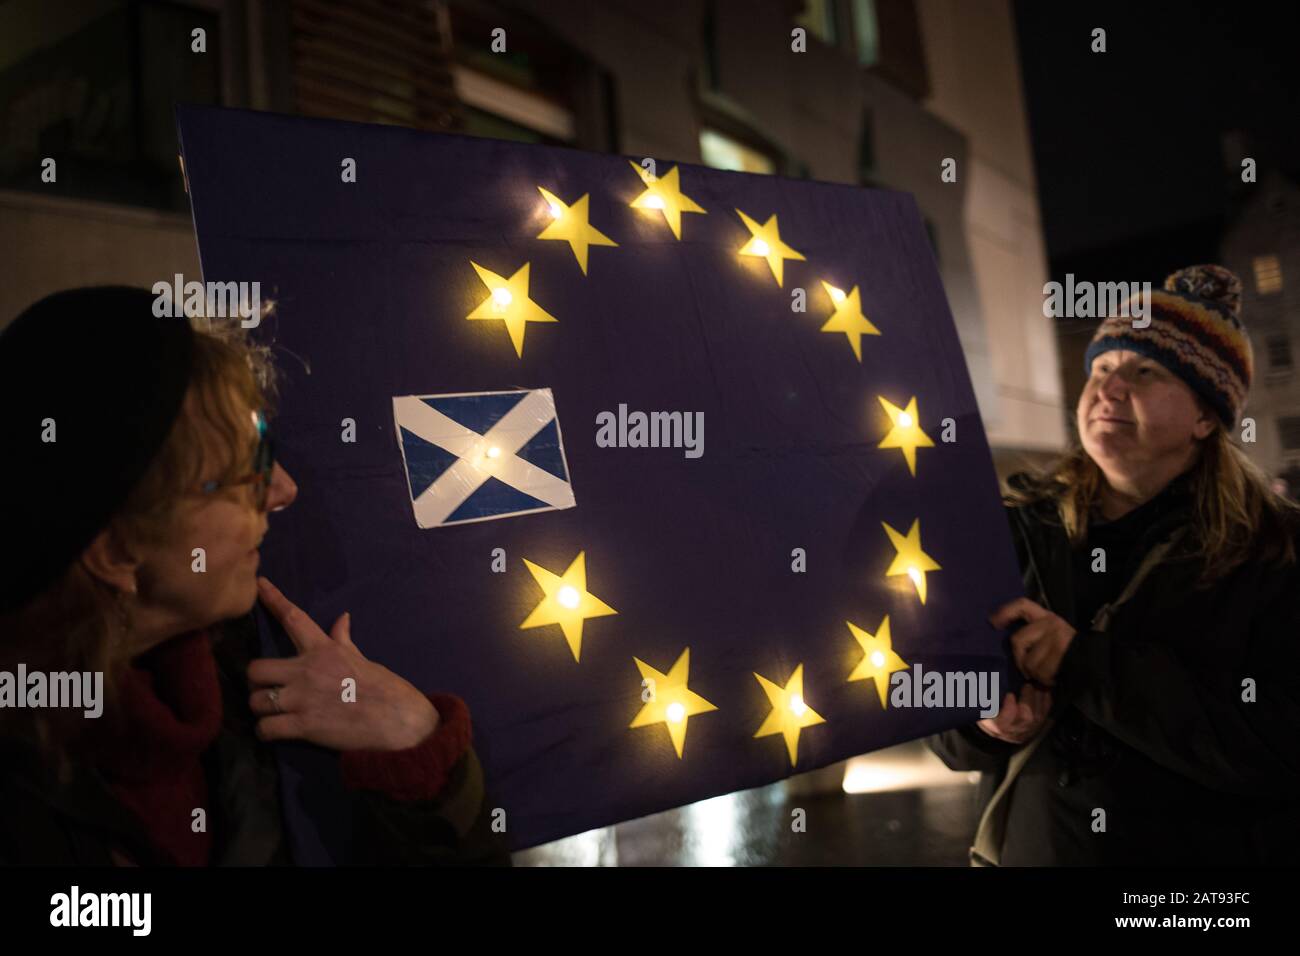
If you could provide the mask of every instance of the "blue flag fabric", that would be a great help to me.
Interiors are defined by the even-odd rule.
[[[544,146],[241,111],[182,107],[177,116],[205,281],[258,281],[277,309],[255,332],[275,348],[283,374],[278,419],[281,460],[301,486],[297,503],[272,519],[264,573],[325,626],[349,609],[360,650],[425,689],[455,692],[467,700],[493,806],[505,811],[506,836],[517,849],[787,776],[976,719],[975,709],[886,700],[889,674],[919,665],[927,672],[993,671],[1007,684],[1005,645],[986,617],[1022,589],[987,443],[963,356],[916,202],[905,194],[656,162]],[[338,860],[349,842],[346,807],[329,755],[310,746],[282,746],[286,811],[300,861]],[[457,467],[476,490],[441,504],[422,526],[417,501]],[[510,435],[491,433],[527,395],[551,400]],[[442,439],[432,421],[462,429],[454,442]],[[531,491],[515,479],[528,468],[542,479]],[[343,441],[344,419],[355,422],[355,441]]]

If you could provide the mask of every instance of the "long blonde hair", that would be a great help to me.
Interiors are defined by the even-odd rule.
[[[1254,556],[1267,563],[1296,562],[1296,535],[1300,525],[1300,507],[1272,491],[1266,475],[1235,445],[1222,425],[1218,425],[1203,441],[1188,478],[1192,501],[1191,544],[1199,553],[1204,562],[1198,586],[1209,587]],[[1099,502],[1103,479],[1102,471],[1078,442],[1041,471],[1028,474],[1017,484],[1004,489],[1003,502],[1015,506],[1051,501],[1072,544],[1077,545],[1086,540],[1089,520]]]

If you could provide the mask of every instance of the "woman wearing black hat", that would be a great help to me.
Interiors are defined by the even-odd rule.
[[[466,706],[451,694],[424,695],[398,676],[365,658],[352,642],[346,613],[327,634],[256,571],[268,513],[290,505],[297,487],[274,459],[266,422],[268,364],[235,333],[194,332],[186,319],[155,317],[153,295],[143,289],[99,288],[56,293],[28,309],[0,334],[0,443],[8,457],[3,472],[6,542],[0,562],[0,864],[258,864],[293,863],[280,816],[276,767],[265,741],[302,740],[340,751],[344,783],[356,791],[354,841],[357,862],[509,862],[491,831]],[[278,618],[299,651],[294,658],[253,660],[257,643],[246,616],[258,598]],[[68,703],[67,691],[97,686],[91,675],[102,675],[102,700]],[[360,690],[352,700],[340,691],[349,678]]]
[[[1267,480],[1231,441],[1252,380],[1251,346],[1238,315],[1240,282],[1222,266],[1197,266],[1172,274],[1151,298],[1147,324],[1113,316],[1101,324],[1085,356],[1087,379],[1076,410],[1080,443],[1041,475],[1013,475],[1006,503],[1029,596],[1009,603],[992,616],[996,627],[1023,622],[1010,638],[1015,662],[1029,681],[996,717],[931,738],[931,746],[952,769],[983,771],[984,807],[970,854],[976,865],[1295,863],[1300,856],[1300,678],[1300,511],[1270,490]]]

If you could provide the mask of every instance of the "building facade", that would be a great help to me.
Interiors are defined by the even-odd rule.
[[[1255,422],[1254,441],[1243,441],[1240,446],[1269,475],[1283,479],[1291,496],[1300,499],[1300,377],[1295,370],[1300,343],[1300,187],[1278,172],[1269,170],[1261,175],[1258,184],[1246,186],[1237,212],[1225,232],[1221,248],[1221,260],[1243,280],[1242,315],[1250,335],[1254,357],[1254,382],[1244,415]]]
[[[11,0],[0,7],[0,245],[14,280],[0,286],[0,322],[46,293],[77,283],[149,284],[177,273],[198,276],[199,265],[176,155],[172,101],[203,102],[518,139],[907,191],[915,196],[926,222],[999,468],[1015,458],[1047,454],[1064,444],[1066,427],[1054,333],[1041,308],[1046,269],[1010,2],[971,4],[953,0],[685,0],[655,7],[630,0],[350,0],[64,0]],[[947,159],[954,160],[952,182],[940,177]]]

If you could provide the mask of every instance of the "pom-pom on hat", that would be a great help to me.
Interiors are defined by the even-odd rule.
[[[50,295],[28,308],[0,333],[0,489],[6,535],[0,558],[0,612],[17,609],[56,582],[124,503],[158,453],[180,413],[192,371],[193,335],[187,318],[155,317],[151,291],[117,286],[68,290]]]
[[[1221,266],[1208,264],[1184,268],[1166,277],[1163,289],[1151,291],[1149,325],[1137,328],[1132,317],[1111,317],[1102,322],[1085,354],[1085,375],[1090,375],[1093,359],[1103,352],[1119,349],[1135,351],[1159,363],[1181,378],[1212,407],[1228,429],[1234,429],[1244,409],[1253,376],[1253,354],[1249,338],[1240,317],[1242,282],[1233,272]],[[1128,315],[1134,316],[1140,293],[1129,299]]]

